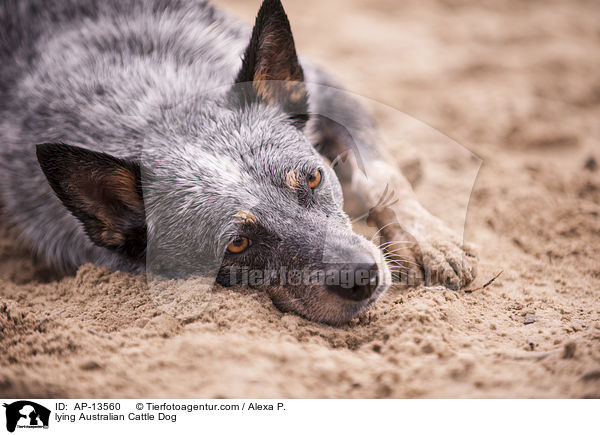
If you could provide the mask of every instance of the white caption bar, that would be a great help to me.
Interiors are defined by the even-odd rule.
[[[241,400],[167,399],[87,400],[3,399],[4,413],[0,408],[0,433],[31,434],[56,434],[185,433],[216,433],[265,434],[300,433],[309,435],[324,433],[408,433],[452,433],[469,434],[574,433],[578,434],[599,433],[598,416],[600,405],[599,400],[286,400]]]

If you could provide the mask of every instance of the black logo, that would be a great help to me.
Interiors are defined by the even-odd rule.
[[[6,408],[6,427],[9,432],[14,432],[16,428],[48,428],[50,413],[51,411],[43,406],[31,401],[22,400],[7,404],[2,405]]]

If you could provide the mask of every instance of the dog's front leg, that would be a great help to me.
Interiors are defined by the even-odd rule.
[[[466,244],[438,218],[430,214],[418,201],[411,186],[393,163],[393,159],[376,159],[364,161],[361,168],[354,157],[350,157],[348,162],[353,168],[350,188],[362,201],[369,210],[368,219],[377,226],[388,261],[400,282],[410,286],[422,282],[428,285],[440,283],[454,289],[465,286],[471,282],[476,274],[477,259],[472,247]]]
[[[428,212],[418,201],[411,185],[401,172],[395,160],[381,144],[373,119],[349,93],[344,92],[327,74],[309,68],[309,74],[318,84],[312,91],[311,111],[315,114],[309,127],[309,136],[318,151],[327,158],[337,164],[335,168],[345,193],[356,197],[362,205],[363,212],[367,212],[369,221],[375,224],[381,236],[383,249],[390,265],[402,282],[410,286],[423,282],[427,285],[441,283],[450,288],[464,287],[472,281],[476,274],[477,259],[472,247],[463,243],[460,237],[446,226],[442,221]]]

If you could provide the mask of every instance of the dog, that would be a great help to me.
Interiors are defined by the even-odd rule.
[[[391,264],[412,282],[441,283],[453,289],[469,284],[476,274],[476,253],[418,203],[412,188],[379,139],[372,116],[324,70],[297,56],[290,24],[280,0],[264,0],[251,30],[203,0],[6,0],[0,7],[0,199],[5,217],[37,254],[59,269],[70,273],[86,262],[132,273],[151,273],[166,277],[211,276],[221,285],[249,284],[266,290],[277,307],[319,322],[339,325],[365,311],[391,286]],[[383,241],[379,246],[354,232],[343,206],[343,191],[360,199]],[[317,271],[318,280],[291,283],[290,271]],[[248,271],[264,271],[256,282],[248,283]]]

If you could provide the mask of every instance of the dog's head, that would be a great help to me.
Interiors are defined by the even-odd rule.
[[[353,232],[348,217],[343,211],[342,190],[334,172],[308,141],[303,130],[309,119],[308,96],[287,18],[279,0],[265,0],[259,12],[239,72],[226,91],[212,97],[189,99],[148,127],[146,141],[151,144],[137,159],[123,159],[66,145],[38,145],[38,159],[52,187],[68,209],[81,220],[88,235],[96,244],[112,250],[128,261],[146,263],[150,271],[169,276],[212,275],[222,285],[244,284],[266,289],[279,308],[293,311],[313,320],[336,324],[348,320],[371,305],[388,286],[389,272],[377,248],[370,242]]]

